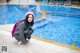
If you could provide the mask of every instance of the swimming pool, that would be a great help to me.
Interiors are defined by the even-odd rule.
[[[63,44],[70,45],[76,44],[76,47],[79,48],[80,48],[80,9],[72,8],[63,7],[59,6],[38,6],[39,8],[39,10],[43,10],[47,12],[46,17],[46,18],[38,22],[34,23],[33,30],[34,28],[34,32],[33,35],[38,36],[42,38],[43,38],[54,41],[58,42]],[[22,6],[16,5],[9,5],[5,6],[1,5],[0,8],[0,24],[10,24],[15,23],[19,20],[22,20],[24,18],[24,14],[28,11],[27,9],[20,7]],[[30,11],[33,11],[35,14],[35,19],[39,18],[41,15],[41,13],[40,13],[35,10],[37,7],[36,5],[31,5],[27,7],[30,8],[34,8]],[[7,9],[2,9],[5,8]],[[5,11],[2,11],[3,10]],[[11,21],[12,20],[14,21]]]

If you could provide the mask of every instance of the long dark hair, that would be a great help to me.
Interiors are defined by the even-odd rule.
[[[34,15],[31,14],[28,14],[25,19],[24,22],[26,26],[31,25],[29,26],[33,26],[34,22]],[[32,15],[33,17],[32,22],[28,22],[28,19],[29,15]]]

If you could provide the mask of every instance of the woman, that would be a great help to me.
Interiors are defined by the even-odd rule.
[[[25,43],[31,39],[31,35],[33,32],[32,28],[31,27],[33,26],[34,20],[34,13],[33,12],[29,12],[25,14],[25,19],[20,22],[16,29],[19,31],[17,32],[15,32],[14,35],[15,39],[17,40],[19,44],[27,44]],[[27,41],[27,39],[28,39],[28,40]]]

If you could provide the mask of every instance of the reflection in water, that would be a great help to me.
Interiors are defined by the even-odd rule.
[[[59,16],[52,16],[50,15],[46,18],[45,19],[52,22],[59,22],[63,20],[65,18],[63,18]]]

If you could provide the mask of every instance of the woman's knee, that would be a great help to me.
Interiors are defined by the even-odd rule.
[[[31,30],[29,30],[28,34],[32,34],[33,32],[32,28]]]
[[[24,35],[25,40],[26,38],[31,39],[31,35],[33,32],[33,30],[31,29],[26,33]]]

